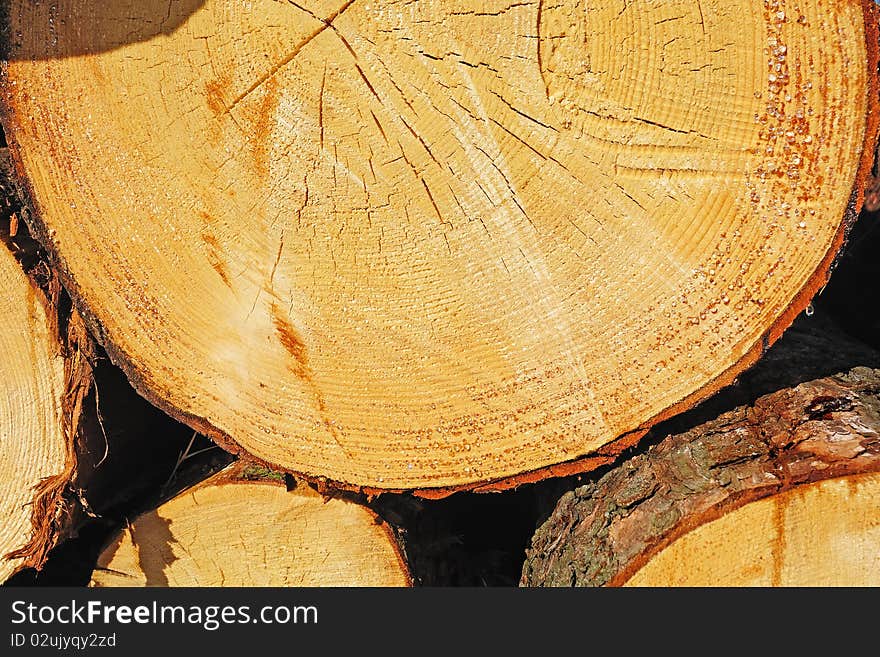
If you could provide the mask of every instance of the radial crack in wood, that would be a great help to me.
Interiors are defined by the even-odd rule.
[[[82,17],[95,3],[10,1],[3,103],[9,142],[30,190],[34,221],[81,310],[139,391],[159,406],[231,448],[290,471],[356,488],[445,490],[509,484],[603,464],[653,424],[718,389],[760,356],[820,288],[858,206],[876,138],[877,16],[869,0],[687,0],[619,3],[608,0],[444,2],[196,2],[120,1]]]
[[[65,370],[60,345],[37,290],[5,245],[0,243],[0,412],[0,560],[0,583],[24,566],[39,566],[57,539],[64,510],[59,496],[72,474],[62,419],[62,399],[65,389]]]
[[[92,586],[408,586],[412,583],[402,553],[390,528],[365,507],[343,499],[326,499],[302,483],[290,492],[281,478],[262,467],[235,465],[136,519],[113,540],[100,556],[92,578]]]

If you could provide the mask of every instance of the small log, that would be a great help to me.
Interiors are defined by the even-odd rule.
[[[403,554],[390,528],[366,507],[343,498],[326,499],[302,481],[289,491],[284,477],[259,466],[237,463],[133,521],[115,537],[99,558],[92,579],[92,586],[405,586],[412,584]]]
[[[880,392],[880,369],[856,368],[847,373],[804,383],[760,398],[752,407],[741,407],[686,432],[665,439],[645,453],[631,458],[591,483],[564,494],[553,511],[534,536],[525,561],[521,583],[526,586],[557,585],[880,585]]]

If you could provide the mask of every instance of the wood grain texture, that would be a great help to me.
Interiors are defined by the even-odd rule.
[[[62,396],[65,390],[64,363],[57,338],[36,289],[24,273],[13,255],[0,242],[0,406],[0,583],[24,565],[37,565],[56,539],[50,527],[58,509],[48,507],[43,514],[35,511],[35,502],[47,485],[59,477],[66,483],[68,473],[66,442],[62,424]]]
[[[880,543],[880,370],[857,368],[848,373],[813,381],[762,397],[753,406],[739,408],[681,434],[668,437],[647,452],[621,464],[593,482],[563,495],[551,515],[535,534],[525,562],[521,584],[532,586],[543,585],[876,585]]]
[[[9,2],[3,120],[21,175],[28,182],[36,231],[51,251],[82,313],[140,392],[172,414],[234,449],[290,471],[370,490],[471,488],[506,479],[515,482],[606,462],[650,425],[726,384],[775,340],[822,284],[861,195],[876,137],[876,9],[863,0],[721,0],[411,3],[350,1],[114,2],[110,8],[88,0],[38,4],[14,0]]]
[[[820,481],[748,504],[687,534],[651,559],[625,583],[630,586],[880,586],[880,473]]]
[[[92,586],[409,586],[411,582],[406,563],[391,530],[365,507],[342,499],[326,500],[303,483],[291,491],[275,479],[242,480],[237,464],[134,520],[101,554],[92,577]]]

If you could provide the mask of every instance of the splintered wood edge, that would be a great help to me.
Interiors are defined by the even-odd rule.
[[[261,485],[286,488],[287,484],[271,476],[279,473],[267,468],[265,473],[249,473],[255,462],[240,460],[234,462],[215,474],[163,501],[156,508],[140,513],[138,517],[160,508],[165,504],[178,497],[191,494],[201,489],[229,485]],[[348,504],[353,504],[361,508],[384,535],[395,557],[399,571],[403,578],[405,587],[413,587],[414,581],[406,555],[405,547],[399,537],[391,526],[368,506],[345,497],[342,501]],[[98,564],[105,552],[119,540],[120,532],[115,532],[102,547],[98,560]],[[309,484],[305,478],[296,477],[297,487]],[[317,491],[311,491],[316,496],[324,497],[325,501],[332,499]]]
[[[499,492],[548,478],[566,476],[588,472],[613,462],[622,451],[638,443],[651,427],[694,406],[734,382],[741,373],[754,365],[826,285],[839,253],[864,203],[864,191],[871,175],[880,127],[880,84],[877,79],[880,62],[880,11],[873,0],[862,0],[868,66],[867,75],[867,112],[861,162],[856,174],[849,203],[830,247],[815,271],[788,307],[739,361],[707,384],[635,428],[620,435],[594,452],[572,460],[496,479],[489,479],[452,486],[417,488],[380,488],[363,486],[298,472],[253,456],[231,436],[205,419],[175,407],[155,392],[139,373],[133,361],[110,341],[99,319],[90,311],[76,282],[70,274],[64,259],[54,248],[36,201],[36,196],[23,170],[14,130],[7,130],[7,142],[12,156],[22,200],[29,210],[26,220],[32,232],[46,250],[57,274],[68,292],[76,309],[86,322],[92,334],[104,348],[113,364],[122,369],[134,389],[149,402],[167,414],[213,440],[225,450],[271,469],[288,472],[320,486],[372,495],[387,493],[410,493],[428,499],[440,499],[458,492]],[[0,100],[0,125],[11,126],[13,114],[4,95]],[[9,20],[4,20],[0,32],[0,47],[5,48],[9,41]],[[0,87],[6,85],[7,52],[0,51],[3,66],[0,72]],[[1,2],[0,18],[5,18],[9,8],[8,2]]]
[[[70,360],[65,355],[63,388],[58,402],[62,409],[60,438],[63,442],[63,463],[59,472],[47,473],[30,490],[30,535],[25,543],[0,556],[4,563],[15,562],[6,578],[10,577],[27,568],[41,569],[48,557],[49,553],[70,529],[73,522],[73,507],[66,495],[77,472],[76,447],[76,427],[64,401],[70,391],[81,382],[73,376],[69,376]],[[52,343],[50,347],[63,355],[63,349],[57,319],[57,299],[41,288],[31,275],[22,271],[22,276],[30,287],[30,292],[43,312],[47,334]],[[4,163],[0,162],[0,176],[6,176]],[[12,252],[8,256],[16,261],[16,266],[20,265]],[[7,250],[7,245],[0,243],[0,249]]]
[[[668,437],[650,451],[606,474],[581,495],[559,502],[548,523],[558,514],[565,516],[583,500],[593,500],[599,505],[589,517],[577,522],[590,526],[582,540],[591,544],[590,555],[600,555],[578,564],[585,573],[577,585],[623,586],[659,553],[689,533],[753,502],[797,490],[824,481],[880,473],[880,442],[854,432],[864,418],[867,397],[875,401],[880,389],[880,370],[857,368],[849,373],[812,381],[762,397],[754,406],[739,408],[683,434]],[[666,471],[679,471],[670,458],[675,450],[695,447],[716,448],[706,459],[716,456],[720,461],[699,466],[719,473],[706,484],[706,490],[693,490],[680,501],[672,487],[687,487],[686,481],[656,479]],[[528,550],[521,584],[525,586],[555,585],[552,574],[561,572],[565,559],[553,566],[557,540],[548,551],[541,548],[547,537],[552,541],[559,526],[547,524],[535,534],[542,539]],[[656,518],[659,528],[640,523],[642,533],[625,546],[609,538],[618,522],[625,522],[642,504],[656,496],[669,504],[656,507],[670,511],[668,520],[647,512],[649,518]],[[832,441],[831,437],[841,435],[833,426],[817,427],[815,431],[798,430],[807,422],[836,422],[852,430],[847,441]],[[742,488],[724,487],[716,481],[727,471]],[[755,420],[755,434],[744,439],[737,430]],[[740,467],[749,477],[736,479],[734,468]],[[549,565],[532,570],[530,566],[536,559]],[[600,513],[608,505],[625,512]],[[766,424],[774,420],[780,424],[763,431]],[[704,434],[712,434],[712,442],[705,439]]]

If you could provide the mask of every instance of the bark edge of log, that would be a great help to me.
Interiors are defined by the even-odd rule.
[[[880,472],[880,369],[858,367],[841,374],[812,381],[759,398],[754,405],[737,408],[684,433],[671,436],[591,482],[564,494],[547,520],[537,530],[527,551],[521,582],[525,586],[621,586],[654,556],[690,531],[748,503],[823,480]]]
[[[850,231],[864,203],[864,196],[871,177],[880,130],[880,10],[873,0],[860,0],[864,15],[866,50],[868,60],[868,107],[861,161],[854,178],[854,186],[840,226],[828,251],[814,272],[786,309],[739,361],[702,387],[631,430],[624,432],[594,452],[571,460],[508,476],[459,485],[418,488],[378,488],[354,484],[322,476],[293,472],[297,476],[322,486],[372,495],[409,492],[428,499],[440,499],[461,491],[498,492],[553,477],[562,477],[589,472],[613,463],[621,453],[637,444],[653,426],[695,406],[735,381],[738,376],[757,362],[826,285]],[[230,453],[245,457],[270,469],[285,469],[281,465],[262,460],[252,455],[231,436],[204,418],[176,407],[164,398],[139,371],[134,361],[111,341],[97,316],[90,311],[76,282],[54,244],[49,226],[41,215],[34,191],[24,173],[15,138],[13,111],[8,105],[7,93],[0,93],[0,125],[4,128],[14,172],[11,180],[25,208],[24,219],[33,234],[46,251],[53,270],[70,297],[76,312],[83,320],[89,333],[96,338],[114,364],[124,372],[135,390],[152,404],[170,416],[213,440]],[[0,90],[7,84],[6,75],[8,28],[1,28],[0,34]],[[0,18],[9,8],[4,2],[0,7]]]

